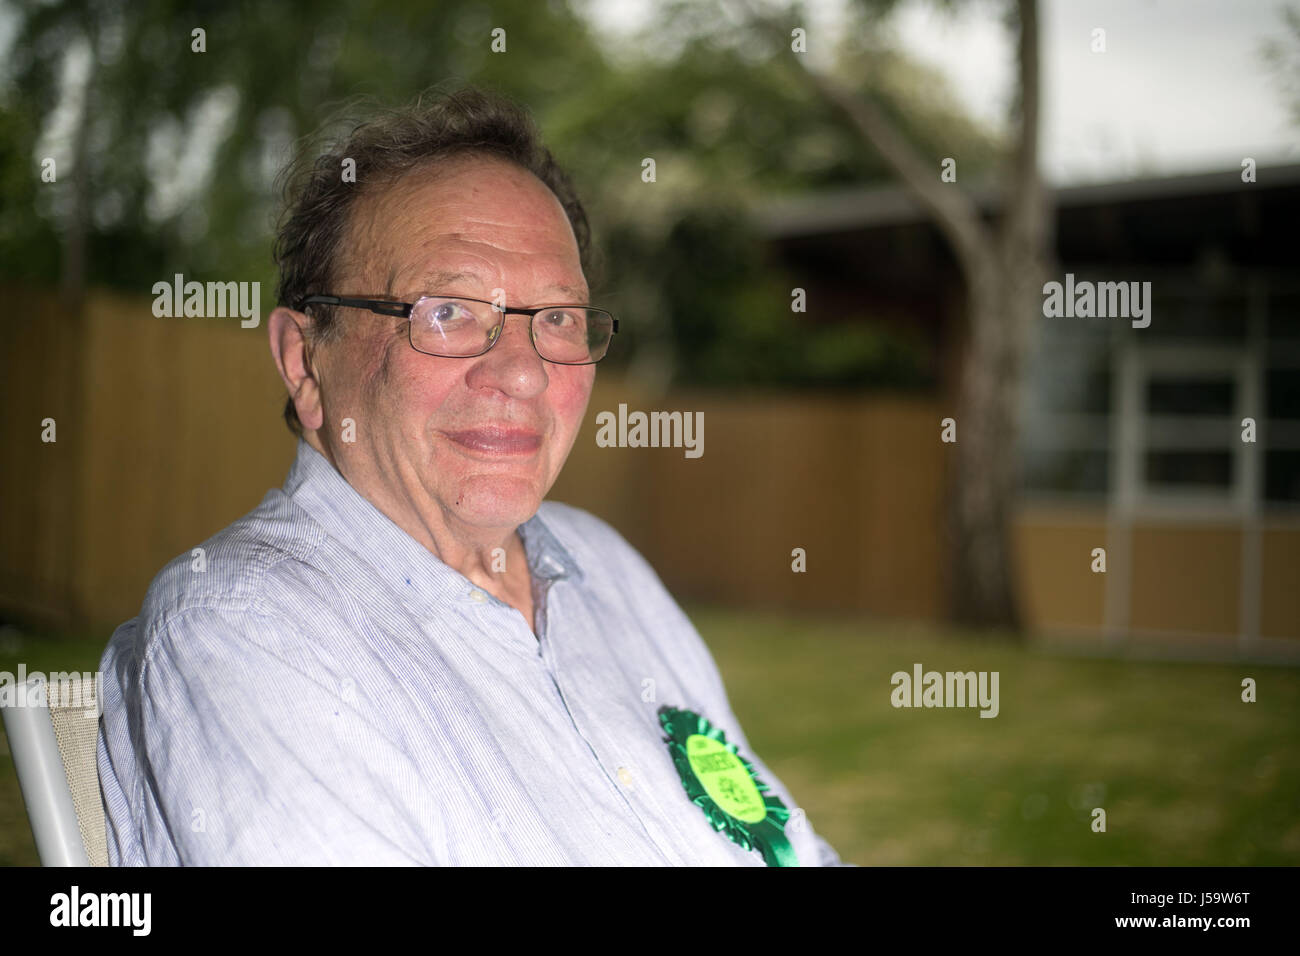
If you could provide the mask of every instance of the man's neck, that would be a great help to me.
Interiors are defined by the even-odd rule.
[[[485,533],[477,529],[463,529],[459,535],[450,527],[455,518],[443,515],[440,527],[433,528],[430,521],[391,502],[380,500],[353,485],[371,504],[446,565],[461,574],[475,585],[518,610],[531,630],[535,633],[532,579],[523,542],[516,529]],[[348,480],[330,449],[321,442],[315,432],[306,432],[303,439],[327,460],[344,479]]]

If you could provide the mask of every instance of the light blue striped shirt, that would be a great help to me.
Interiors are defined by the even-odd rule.
[[[609,525],[585,511],[548,501],[520,529],[534,583],[537,637],[516,611],[446,565],[357,493],[323,456],[302,440],[283,489],[271,489],[257,508],[161,570],[149,588],[139,615],[116,629],[103,656],[104,711],[98,751],[111,865],[764,865],[761,856],[716,831],[688,797],[665,742],[656,712],[662,704],[696,711],[719,726],[794,815],[785,829],[801,865],[838,865],[838,855],[812,828],[784,786],[749,747],[707,647],[645,560]]]

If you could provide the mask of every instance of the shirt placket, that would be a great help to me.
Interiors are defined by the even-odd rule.
[[[586,744],[607,786],[617,793],[621,802],[635,819],[646,837],[668,863],[675,866],[688,865],[691,861],[681,855],[670,836],[656,820],[641,811],[631,794],[639,778],[623,766],[611,769],[616,761],[605,759],[602,755],[601,737],[594,726],[589,725],[586,711],[581,704],[582,699],[569,685],[567,670],[559,664],[563,655],[553,637],[555,629],[547,628],[552,633],[542,636],[540,654],[555,685],[557,694],[564,703],[573,727]],[[548,601],[548,613],[557,623],[564,620],[564,601]],[[556,596],[564,595],[562,590]]]
[[[510,640],[523,646],[525,636],[537,666],[543,669],[572,730],[577,735],[596,767],[596,771],[605,786],[636,822],[636,827],[658,854],[665,865],[681,865],[686,862],[654,835],[624,789],[602,760],[578,717],[580,705],[571,690],[567,693],[550,650],[550,642],[546,633],[551,616],[550,595],[552,586],[560,580],[538,576],[541,585],[534,592],[535,600],[540,600],[542,613],[535,615],[539,632],[536,636],[524,627],[510,627]],[[512,619],[519,618],[513,607],[485,591],[476,588],[470,592],[468,599],[475,609],[475,615],[485,628],[491,628],[500,621],[490,611],[507,611]]]

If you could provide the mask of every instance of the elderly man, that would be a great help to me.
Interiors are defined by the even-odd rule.
[[[612,315],[590,306],[584,269],[589,237],[583,208],[524,111],[504,99],[469,89],[374,118],[291,178],[277,248],[281,304],[269,317],[270,350],[289,393],[286,416],[298,436],[297,455],[283,487],[203,545],[204,565],[183,554],[155,577],[138,616],[116,630],[104,655],[105,711],[99,753],[112,864],[834,865],[839,859],[748,745],[705,644],[641,556],[611,527],[582,510],[544,500],[575,441],[600,361],[618,328]]]

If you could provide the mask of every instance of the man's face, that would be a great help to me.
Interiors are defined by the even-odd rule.
[[[434,357],[411,349],[406,321],[348,308],[340,313],[346,337],[321,349],[317,360],[325,420],[317,435],[345,477],[383,511],[473,536],[513,528],[531,517],[559,474],[574,441],[591,393],[595,366],[562,366],[543,361],[530,344],[528,316],[509,315],[498,342],[485,354],[470,358]],[[586,303],[588,292],[571,226],[556,196],[530,173],[500,159],[462,158],[435,175],[417,170],[377,196],[363,199],[347,235],[338,292],[345,295],[393,296],[407,303],[428,292],[491,300],[501,288],[507,307]],[[355,442],[341,441],[345,417],[355,421]]]

